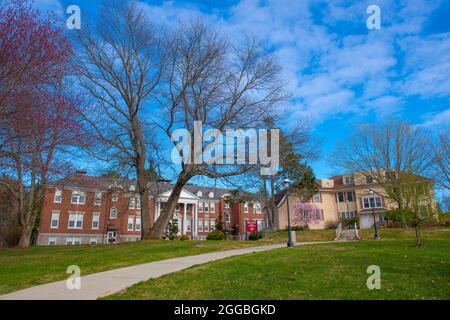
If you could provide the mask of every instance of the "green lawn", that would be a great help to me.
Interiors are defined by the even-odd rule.
[[[8,249],[0,250],[0,294],[2,294],[32,286],[59,280],[65,279],[69,276],[66,272],[67,267],[74,264],[80,266],[82,275],[138,264],[177,257],[205,253],[220,250],[227,250],[247,246],[263,245],[269,243],[264,241],[186,241],[143,241],[145,242],[127,243],[113,245],[99,246],[42,246],[25,249]]]
[[[274,250],[221,260],[137,284],[123,292],[106,298],[111,299],[450,299],[450,228],[445,228],[423,230],[425,247],[415,248],[413,239],[414,235],[413,230],[381,229],[381,235],[383,240],[324,244]],[[369,275],[366,271],[369,265],[378,265],[381,270],[381,290],[367,290],[366,282]],[[363,230],[363,237],[372,237],[372,232]]]

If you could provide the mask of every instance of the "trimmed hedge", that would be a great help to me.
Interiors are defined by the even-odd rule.
[[[209,240],[223,240],[225,239],[225,235],[223,231],[216,230],[208,234],[206,239]]]

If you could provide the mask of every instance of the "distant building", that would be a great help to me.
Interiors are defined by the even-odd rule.
[[[321,211],[322,218],[319,224],[309,224],[310,229],[321,229],[336,226],[341,218],[348,218],[360,216],[360,228],[369,228],[373,226],[374,222],[372,211],[372,205],[376,221],[382,223],[384,222],[384,215],[386,211],[397,208],[397,204],[387,196],[383,188],[374,182],[374,179],[369,176],[359,173],[332,176],[330,179],[321,179],[316,181],[318,189],[318,193],[312,198],[310,202],[317,206]],[[287,229],[287,209],[285,193],[284,191],[277,194],[276,201],[278,208],[278,215],[276,220],[278,229]],[[295,204],[299,202],[299,198],[291,194],[289,197],[289,203],[291,218],[293,217]],[[373,190],[372,196],[368,191]]]
[[[81,171],[58,181],[47,188],[41,214],[37,245],[104,244],[122,242],[129,242],[139,240],[141,236],[141,208],[139,195],[136,191],[136,181],[103,177],[89,176]],[[198,239],[205,239],[208,233],[215,230],[216,220],[220,214],[227,230],[235,238],[242,239],[245,235],[245,227],[246,221],[255,221],[260,229],[264,228],[266,219],[260,204],[254,194],[251,200],[248,195],[245,200],[233,196],[229,202],[231,191],[226,189],[186,185],[182,191],[173,218],[178,220],[179,235],[186,235]],[[168,181],[150,184],[150,221],[152,225],[160,215],[171,193],[173,186]]]

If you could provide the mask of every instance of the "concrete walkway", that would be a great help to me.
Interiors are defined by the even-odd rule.
[[[76,289],[70,290],[66,288],[66,280],[45,284],[14,292],[0,296],[0,300],[92,300],[118,292],[134,284],[164,275],[175,272],[197,265],[229,257],[280,248],[286,247],[286,244],[278,244],[263,246],[237,249],[176,258],[158,261],[87,275],[81,277],[81,289],[77,290]],[[308,242],[296,243],[296,246],[324,243],[329,243],[334,241],[328,241],[326,242]]]

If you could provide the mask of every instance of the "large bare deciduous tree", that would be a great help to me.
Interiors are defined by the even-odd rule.
[[[127,1],[123,3],[105,3],[100,11],[100,15],[95,28],[83,27],[78,38],[81,45],[81,54],[77,64],[81,86],[85,88],[92,104],[80,112],[97,138],[98,143],[88,150],[93,155],[103,160],[110,161],[118,160],[134,168],[137,180],[137,190],[141,197],[142,219],[142,239],[147,238],[150,229],[148,177],[145,173],[148,166],[149,153],[147,140],[149,133],[146,118],[151,116],[149,100],[160,82],[164,63],[164,53],[161,34],[157,34],[148,17],[140,6],[135,1]]]
[[[185,128],[194,138],[195,122],[202,122],[203,128],[214,128],[222,132],[226,129],[264,128],[263,118],[271,113],[276,105],[287,98],[284,88],[285,83],[280,75],[281,69],[272,55],[266,53],[255,39],[248,38],[238,46],[233,45],[220,31],[212,29],[198,21],[187,25],[180,26],[169,40],[168,47],[170,52],[160,98],[161,114],[156,123],[170,139],[174,129]],[[198,163],[186,160],[182,150],[178,149],[182,161],[178,177],[164,210],[151,230],[151,237],[158,238],[162,236],[171,218],[183,186],[192,178],[199,175],[211,178],[222,178],[240,174],[250,168],[246,165],[238,166],[230,164]],[[192,142],[189,158],[194,159],[210,148],[212,144],[204,143],[196,151]]]
[[[426,174],[432,165],[433,155],[430,133],[426,129],[393,119],[385,122],[358,126],[350,136],[343,142],[339,143],[333,156],[337,165],[349,172],[359,172],[365,176],[369,176],[384,189],[386,195],[396,202],[400,211],[407,208],[408,204],[401,185],[411,183],[411,176],[421,176]],[[407,226],[404,218],[402,225]]]

